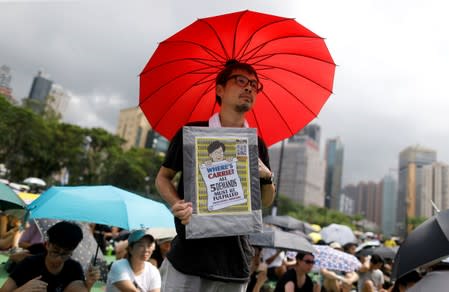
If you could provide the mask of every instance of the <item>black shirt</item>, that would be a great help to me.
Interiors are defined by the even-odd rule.
[[[45,254],[36,255],[27,257],[17,265],[9,277],[13,279],[18,287],[22,286],[29,281],[41,275],[42,276],[41,280],[48,284],[47,291],[52,292],[61,292],[72,282],[78,280],[84,281],[84,276],[82,267],[78,262],[70,258],[64,262],[63,268],[59,274],[55,275],[51,274],[47,269],[45,265]]]
[[[293,291],[298,292],[313,292],[313,283],[310,277],[306,274],[306,279],[304,284],[302,287],[298,287],[297,284],[297,279],[296,270],[292,268],[292,269],[287,270],[287,271],[277,283],[276,287],[274,291],[275,292],[284,292],[284,288],[287,283],[291,281],[294,283],[295,290]]]
[[[235,236],[193,239],[185,239],[185,227],[176,216],[175,221],[177,235],[171,243],[171,248],[167,256],[171,264],[179,271],[185,274],[198,276],[220,281],[245,282],[249,281],[249,267],[253,251],[252,247],[248,243],[247,236]],[[183,149],[182,145],[183,137],[181,128],[173,138],[167,151],[166,157],[163,166],[177,171],[182,171],[183,167]],[[259,157],[269,169],[270,168],[267,148],[264,142],[259,137],[258,141]],[[181,175],[177,191],[180,198],[184,200],[184,193],[183,176]],[[186,126],[197,126],[208,127],[208,121],[200,122],[190,123]]]

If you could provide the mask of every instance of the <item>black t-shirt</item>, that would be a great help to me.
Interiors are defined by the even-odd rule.
[[[297,284],[296,270],[292,268],[292,269],[287,270],[287,271],[277,283],[276,287],[274,292],[284,292],[284,288],[287,283],[291,281],[294,283],[295,288],[294,292],[313,292],[313,283],[310,277],[306,274],[306,279],[304,284],[302,287],[298,287]]]
[[[196,239],[185,239],[185,227],[178,218],[175,218],[175,223],[177,235],[171,243],[171,248],[167,257],[175,269],[185,274],[194,275],[220,281],[247,282],[249,278],[249,267],[253,251],[252,247],[248,243],[247,236],[234,236]],[[173,138],[168,149],[163,166],[178,171],[183,171],[183,137],[181,128]],[[259,157],[269,169],[270,168],[267,148],[263,140],[259,138],[258,141]],[[184,190],[183,175],[181,175],[177,191],[180,198],[184,199]],[[208,127],[208,121],[190,123],[186,126],[191,126]]]
[[[72,282],[78,280],[84,281],[84,276],[82,267],[77,261],[70,259],[64,262],[63,268],[59,274],[55,275],[51,274],[46,268],[45,263],[45,254],[36,255],[27,257],[17,265],[9,277],[13,279],[18,287],[22,286],[30,280],[39,276],[42,276],[41,280],[48,284],[47,291],[52,292],[61,292]]]

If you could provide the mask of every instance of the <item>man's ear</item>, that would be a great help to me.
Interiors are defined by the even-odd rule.
[[[216,87],[216,95],[222,97],[224,92],[224,86],[219,84],[217,84]]]

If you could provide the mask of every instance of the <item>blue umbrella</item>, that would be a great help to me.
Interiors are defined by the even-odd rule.
[[[51,187],[27,207],[31,219],[36,219],[40,218],[70,220],[96,223],[120,227],[128,230],[153,227],[174,227],[173,216],[166,206],[160,203],[113,186],[101,186]]]

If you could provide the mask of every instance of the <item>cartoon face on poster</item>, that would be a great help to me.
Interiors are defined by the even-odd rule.
[[[198,193],[197,208],[198,214],[223,213],[242,213],[251,211],[251,193],[250,182],[248,148],[248,139],[240,137],[196,137],[195,144],[196,161],[197,161],[196,181]]]

